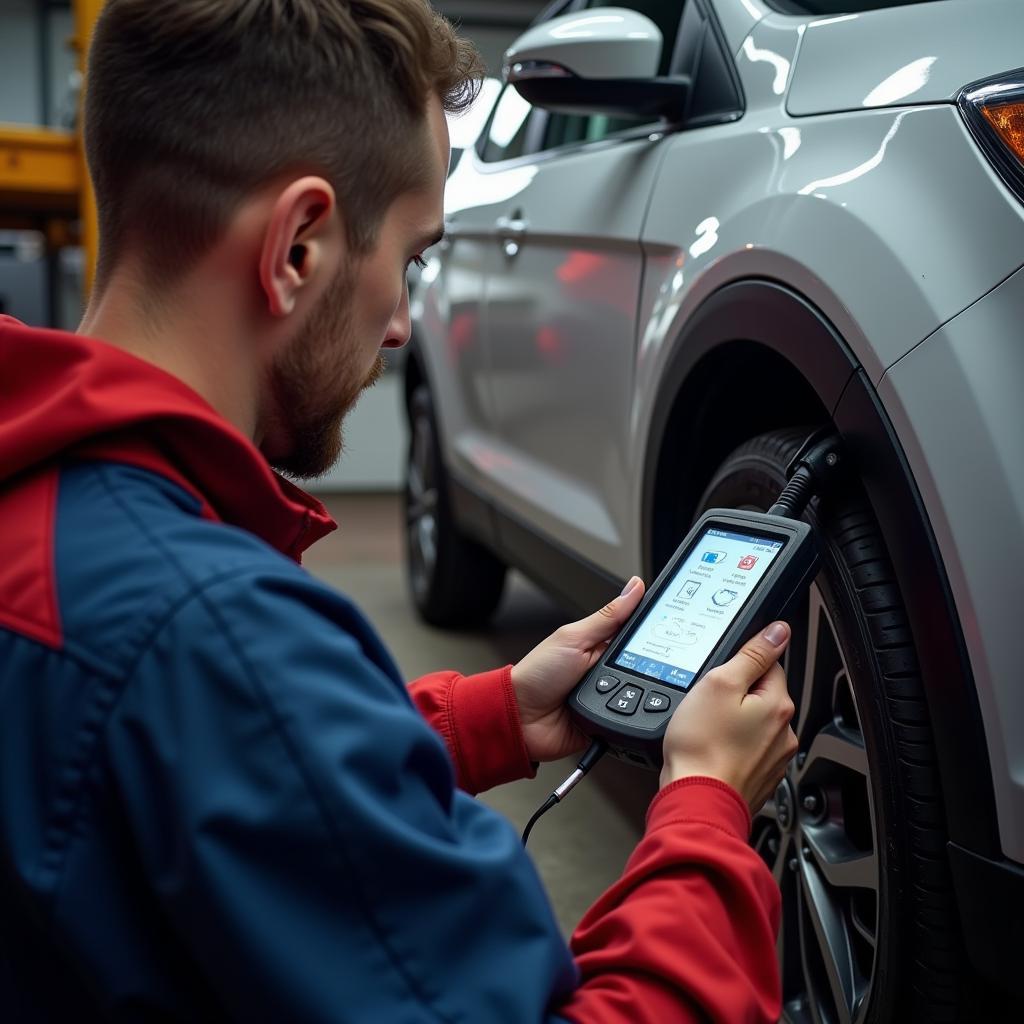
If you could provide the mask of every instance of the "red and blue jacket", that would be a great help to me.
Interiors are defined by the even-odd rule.
[[[66,333],[30,329],[0,316],[0,1018],[20,1024],[60,1021],[429,1022],[769,1022],[780,1015],[780,990],[774,954],[780,895],[766,867],[746,844],[750,815],[737,793],[712,779],[689,779],[665,788],[651,804],[646,832],[620,879],[588,912],[569,946],[563,941],[534,868],[509,823],[470,794],[531,773],[508,669],[476,676],[441,673],[406,686],[377,635],[349,600],[306,574],[297,559],[334,525],[319,503],[273,473],[253,445],[179,380],[102,342]]]

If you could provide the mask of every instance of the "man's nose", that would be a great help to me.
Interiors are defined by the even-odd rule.
[[[409,341],[411,334],[411,322],[408,286],[403,287],[402,298],[388,326],[382,348],[399,348],[403,346]]]

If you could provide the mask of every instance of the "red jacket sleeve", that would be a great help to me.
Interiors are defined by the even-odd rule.
[[[420,712],[445,741],[455,768],[457,785],[466,792],[475,794],[507,782],[534,776],[536,767],[530,762],[524,741],[517,703],[511,680],[511,666],[489,672],[467,676],[454,672],[439,672],[420,678],[409,685],[410,695]]]
[[[774,1024],[781,1014],[781,989],[774,947],[780,918],[780,894],[768,868],[747,843],[751,817],[737,792],[715,779],[689,778],[665,787],[650,804],[645,835],[631,857],[620,880],[604,893],[582,920],[571,943],[581,974],[581,985],[557,1013],[575,1024],[654,1024],[714,1021],[723,1024]]]
[[[580,985],[567,1001],[553,1008],[559,1019],[578,1024],[682,1024],[711,1021],[721,1024],[774,1024],[781,1014],[781,989],[774,946],[780,918],[780,893],[767,867],[747,843],[751,820],[745,803],[731,787],[710,778],[687,778],[664,788],[651,803],[644,836],[626,865],[623,876],[586,913],[570,943],[580,972]],[[415,704],[448,745],[460,788],[474,793],[533,773],[523,738],[509,668],[469,677],[453,672],[436,673],[409,686]]]

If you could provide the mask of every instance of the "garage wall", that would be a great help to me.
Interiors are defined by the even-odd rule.
[[[37,30],[37,16],[33,0],[4,0],[0,7],[0,121],[28,124],[40,124],[43,118],[41,87],[39,82]]]
[[[72,128],[76,110],[77,56],[68,44],[75,31],[70,4],[44,0],[0,0],[0,122]],[[65,250],[53,268],[48,267],[41,235],[34,232],[0,231],[0,309],[34,325],[73,328],[81,316],[82,258],[80,250]],[[51,318],[50,282],[56,287]]]
[[[74,34],[73,16],[69,5],[56,5],[39,0],[0,0],[0,121],[21,124],[71,127],[75,109],[72,77],[77,59],[67,42]]]

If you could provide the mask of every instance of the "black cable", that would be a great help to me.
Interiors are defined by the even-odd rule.
[[[841,442],[829,427],[822,427],[808,437],[791,463],[787,472],[788,482],[767,514],[794,519],[801,518],[811,500],[818,494],[825,493],[842,474],[845,461],[841,453]]]
[[[534,825],[540,817],[559,802],[553,792],[542,805],[537,809],[529,820],[524,830],[522,837],[522,844],[526,846],[531,832]]]
[[[541,816],[558,803],[567,795],[601,758],[607,750],[607,743],[601,739],[594,739],[579,761],[576,768],[549,796],[533,815],[528,822],[523,832],[522,841],[525,846],[534,825]]]
[[[796,519],[800,518],[810,500],[813,496],[814,476],[805,466],[798,466],[775,502],[768,511],[768,515],[774,515]]]

